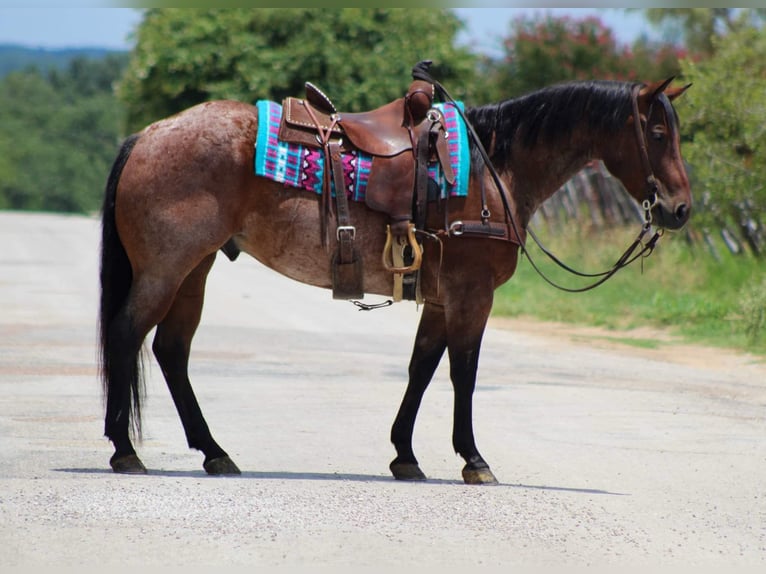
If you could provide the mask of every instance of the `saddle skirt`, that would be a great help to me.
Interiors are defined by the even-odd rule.
[[[255,175],[268,178],[292,187],[312,191],[321,195],[324,178],[325,160],[322,149],[284,142],[279,139],[279,132],[283,111],[282,104],[266,100],[261,100],[256,103],[259,117],[254,166]],[[436,103],[435,107],[441,111],[448,134],[448,145],[450,162],[455,178],[454,185],[448,182],[438,161],[429,162],[428,171],[429,177],[437,185],[442,197],[457,197],[467,195],[470,170],[470,155],[466,126],[452,103]],[[349,199],[364,202],[374,157],[359,150],[353,149],[343,153],[343,166],[345,190]],[[331,194],[336,195],[335,185],[333,181]]]

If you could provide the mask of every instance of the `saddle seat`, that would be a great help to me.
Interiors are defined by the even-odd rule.
[[[284,114],[280,134],[282,140],[315,147],[321,143],[314,136],[318,130],[330,130],[333,136],[341,138],[345,136],[348,140],[341,145],[343,150],[357,149],[373,156],[392,157],[413,149],[415,145],[411,131],[419,126],[427,116],[433,100],[433,86],[423,81],[415,80],[406,97],[400,98],[370,111],[355,113],[337,112],[335,107],[319,88],[310,83],[306,83],[306,99],[287,97],[283,103]]]
[[[372,111],[360,113],[347,113],[339,114],[338,120],[345,134],[353,145],[359,149],[374,156],[391,157],[413,149],[413,143],[408,130],[402,123],[405,116],[405,101],[403,97]]]

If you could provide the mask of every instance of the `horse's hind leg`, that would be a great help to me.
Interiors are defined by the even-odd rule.
[[[140,352],[145,337],[167,311],[173,299],[177,285],[150,277],[137,277],[133,282],[127,297],[117,313],[107,322],[104,337],[103,362],[106,391],[105,434],[113,444],[115,451],[109,462],[114,472],[131,474],[146,473],[146,469],[137,455],[130,438],[131,419],[139,438],[141,433],[141,396],[143,392]]]
[[[152,348],[161,368],[185,431],[189,447],[202,451],[205,456],[203,467],[208,473],[217,475],[240,474],[240,471],[224,450],[213,439],[192,389],[188,375],[188,364],[191,342],[200,321],[202,311],[206,278],[215,259],[215,252],[204,259],[186,278],[178,291],[170,309],[157,328]]]
[[[115,451],[110,460],[110,465],[115,472],[129,474],[146,474],[146,468],[138,457],[130,438],[131,415],[136,429],[140,436],[140,400],[134,399],[141,391],[141,365],[139,354],[143,337],[137,334],[127,310],[123,309],[111,322],[106,338],[106,350],[103,355],[106,367],[106,408],[104,433],[113,444]],[[130,409],[133,398],[133,410]]]
[[[413,352],[409,367],[409,382],[402,402],[391,431],[391,441],[397,450],[397,456],[389,466],[394,477],[399,480],[422,480],[426,478],[419,466],[413,451],[412,442],[415,420],[425,391],[430,382],[446,348],[446,334],[443,308],[426,302],[415,339]]]

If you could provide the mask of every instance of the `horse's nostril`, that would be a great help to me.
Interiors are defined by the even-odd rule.
[[[681,221],[685,220],[688,214],[688,209],[687,204],[681,202],[676,208],[675,212],[675,216],[677,220]]]

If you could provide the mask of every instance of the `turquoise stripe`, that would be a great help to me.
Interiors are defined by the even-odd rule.
[[[258,129],[256,144],[254,168],[256,174],[263,175],[263,166],[265,166],[266,156],[266,152],[268,145],[269,129]],[[279,106],[281,115],[281,106],[266,100],[261,100],[256,103],[259,124],[264,121],[271,123],[271,118],[270,109],[271,105]]]
[[[466,196],[468,192],[470,173],[470,152],[468,142],[468,136],[465,124],[458,112],[453,110],[455,125],[450,127],[451,131],[457,129],[457,139],[458,143],[457,152],[457,161],[453,161],[453,166],[456,166],[457,176],[456,187],[454,194],[458,196]],[[437,103],[433,106],[438,108],[444,114],[446,105],[454,107],[452,103]],[[464,111],[464,102],[455,102],[460,110]],[[451,152],[451,157],[453,156],[453,152]]]

